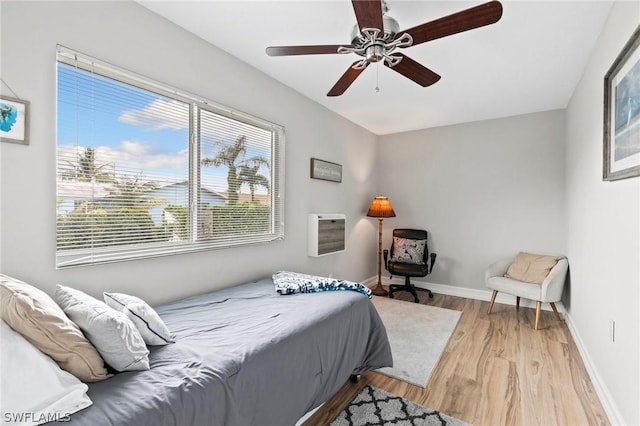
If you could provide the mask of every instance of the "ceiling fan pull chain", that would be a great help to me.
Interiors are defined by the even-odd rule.
[[[374,88],[374,92],[377,93],[381,92],[380,91],[379,84],[379,72],[380,62],[377,62],[376,65],[376,87]]]

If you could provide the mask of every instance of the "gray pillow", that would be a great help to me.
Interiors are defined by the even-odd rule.
[[[423,260],[426,240],[407,239],[393,236],[393,243],[394,249],[391,261],[395,262],[413,264],[424,264]]]
[[[137,297],[120,293],[110,293],[104,292],[103,295],[105,303],[112,308],[127,315],[137,328],[147,345],[164,345],[175,342],[165,324],[155,310],[144,301]]]
[[[107,364],[117,371],[126,371],[149,370],[149,352],[142,337],[136,327],[126,315],[111,308],[104,303],[78,290],[63,286],[57,285],[54,298],[69,318],[77,324],[89,340],[96,348]]]

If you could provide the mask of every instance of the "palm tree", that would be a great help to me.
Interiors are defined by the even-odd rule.
[[[246,136],[240,135],[235,140],[233,144],[228,145],[219,141],[214,144],[220,147],[218,153],[212,158],[205,158],[200,162],[204,166],[213,166],[218,167],[223,165],[228,167],[227,181],[228,185],[228,204],[237,204],[239,198],[238,194],[243,181],[239,173],[243,166],[252,166],[269,165],[268,160],[260,156],[256,156],[246,159],[244,157],[246,153]]]
[[[109,163],[105,163],[100,165],[96,164],[95,153],[95,148],[85,147],[83,153],[78,154],[77,162],[65,161],[68,165],[70,170],[63,172],[62,179],[71,180],[81,182],[110,183],[114,181],[113,172],[106,171],[107,168],[113,166]]]
[[[114,206],[118,208],[141,208],[146,209],[166,202],[166,200],[152,198],[148,194],[149,191],[157,188],[156,182],[144,182],[137,176],[135,177],[125,177],[115,181],[109,190],[111,200],[115,202]]]
[[[255,199],[255,191],[256,187],[263,187],[268,190],[269,188],[269,182],[268,178],[263,175],[259,173],[260,165],[256,165],[250,166],[244,165],[240,168],[238,176],[242,183],[247,183],[249,187],[252,203]]]

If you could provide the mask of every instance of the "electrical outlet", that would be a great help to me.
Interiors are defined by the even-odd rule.
[[[612,318],[612,320],[610,320],[609,327],[610,340],[613,342],[615,342],[615,322]]]

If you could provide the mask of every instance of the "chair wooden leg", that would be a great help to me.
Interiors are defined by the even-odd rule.
[[[494,303],[498,292],[496,291],[498,290],[494,290],[492,294],[492,295],[488,309],[487,314],[491,314]]]
[[[520,298],[518,295],[516,298],[516,310],[519,311],[520,305]]]
[[[556,318],[558,319],[556,320],[562,321],[562,318],[561,318],[554,302],[551,302],[550,304],[552,308]]]
[[[539,320],[540,319],[541,307],[542,302],[537,300],[536,305],[535,326],[535,330],[538,330]]]

